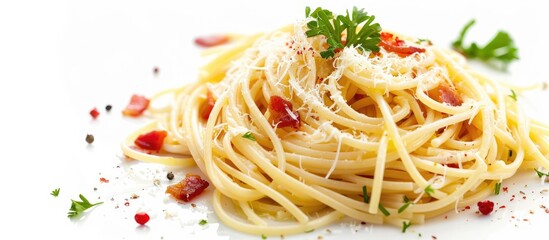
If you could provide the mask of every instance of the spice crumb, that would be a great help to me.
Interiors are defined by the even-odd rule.
[[[154,75],[158,75],[159,72],[159,68],[158,67],[154,67],[153,69],[153,73]]]
[[[108,112],[112,109],[112,105],[109,104],[105,106],[105,110]]]
[[[173,180],[174,178],[174,174],[171,172],[170,171],[167,175],[167,179],[169,180]]]
[[[88,144],[92,144],[94,141],[94,136],[91,134],[87,134],[85,139]]]

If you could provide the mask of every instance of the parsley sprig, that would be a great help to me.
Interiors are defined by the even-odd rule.
[[[83,201],[70,200],[72,201],[70,209],[68,213],[68,217],[71,218],[73,218],[79,215],[86,210],[92,207],[103,203],[104,202],[93,203],[93,204],[88,201],[81,193],[79,196],[79,198]]]
[[[367,14],[364,10],[354,7],[350,15],[348,10],[345,16],[341,15],[334,15],[331,11],[318,7],[312,13],[310,7],[306,7],[306,17],[310,17],[314,19],[307,23],[308,30],[306,32],[307,37],[313,37],[319,35],[325,35],[329,47],[327,50],[320,53],[323,58],[329,58],[334,56],[336,51],[348,46],[356,47],[363,51],[368,50],[374,52],[378,52],[380,39],[381,26],[377,23],[373,23],[375,16]],[[341,38],[344,31],[346,34],[346,40],[344,43]]]
[[[60,188],[57,188],[53,190],[51,190],[53,191],[49,194],[55,197],[59,196],[60,190]]]
[[[465,36],[471,27],[475,24],[475,20],[471,19],[463,28],[457,40],[452,43],[453,48],[463,54],[468,58],[477,58],[483,61],[489,61],[493,60],[498,61],[504,64],[504,66],[515,60],[519,59],[518,54],[518,50],[515,46],[514,41],[508,33],[504,31],[498,31],[496,35],[485,46],[481,46],[475,42],[471,43],[468,47],[464,45],[464,40]]]

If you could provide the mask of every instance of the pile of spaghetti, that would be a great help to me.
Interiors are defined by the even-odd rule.
[[[152,103],[161,98],[171,97],[171,104],[162,108],[149,107],[148,112],[156,117],[155,121],[131,135],[122,147],[125,154],[141,160],[188,167],[196,164],[214,187],[213,204],[217,216],[227,225],[243,232],[271,235],[299,233],[329,225],[345,217],[376,224],[388,223],[398,226],[423,223],[426,219],[466,205],[473,205],[491,195],[503,180],[510,178],[521,168],[549,168],[549,127],[527,118],[506,87],[473,71],[460,54],[393,32],[382,31],[371,35],[379,38],[374,51],[355,45],[334,49],[331,56],[320,54],[334,46],[324,35],[311,36],[310,16],[305,20],[273,32],[244,37],[230,44],[206,50],[213,59],[203,67],[198,81],[160,93],[152,98]],[[136,136],[153,130],[164,130],[167,134],[159,153],[144,153],[132,146]],[[348,33],[341,35],[343,44]]]

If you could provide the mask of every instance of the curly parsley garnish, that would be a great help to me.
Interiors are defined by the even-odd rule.
[[[549,173],[545,173],[536,169],[534,169],[538,176],[540,178],[544,176],[549,176]]]
[[[79,215],[86,210],[92,207],[103,203],[104,202],[93,203],[93,204],[88,201],[81,193],[79,196],[79,197],[82,201],[71,200],[72,202],[68,215],[69,218],[73,218]]]
[[[468,22],[464,27],[460,33],[459,38],[452,43],[453,48],[463,54],[468,58],[477,58],[483,61],[489,61],[493,60],[498,61],[504,64],[504,66],[515,60],[519,59],[518,54],[518,50],[515,46],[514,41],[508,33],[504,31],[498,31],[491,41],[482,47],[478,44],[473,42],[468,47],[464,46],[464,40],[465,36],[471,27],[476,23],[474,19]]]
[[[59,196],[60,190],[60,188],[57,188],[53,190],[51,190],[53,191],[49,194],[55,197]]]
[[[347,11],[345,16],[341,15],[334,15],[331,11],[318,7],[312,13],[310,7],[306,7],[306,17],[311,17],[315,20],[308,21],[307,26],[309,29],[306,33],[307,37],[313,37],[319,35],[324,35],[329,46],[327,50],[320,53],[323,58],[329,58],[334,56],[336,51],[340,50],[348,46],[353,46],[358,48],[363,51],[368,50],[374,52],[378,52],[380,39],[381,26],[377,23],[373,23],[375,16],[369,15],[362,9],[353,8],[352,15]],[[346,39],[344,43],[341,38],[344,31],[346,34]]]
[[[435,190],[433,189],[431,185],[428,185],[424,190],[425,194],[426,193],[430,198],[432,194],[433,194]]]

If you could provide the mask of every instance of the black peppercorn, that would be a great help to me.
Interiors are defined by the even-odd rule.
[[[169,180],[173,180],[174,176],[175,175],[171,172],[170,171],[167,175],[167,179]]]
[[[88,144],[92,144],[94,141],[94,136],[91,134],[87,134],[85,139]]]

